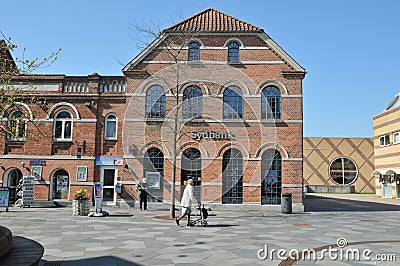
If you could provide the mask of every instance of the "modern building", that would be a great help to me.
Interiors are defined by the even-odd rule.
[[[360,193],[375,193],[375,179],[371,177],[371,173],[374,169],[374,147],[372,138],[304,138],[304,183],[307,189],[306,192]]]
[[[400,119],[399,121],[400,113],[400,94],[397,94],[380,115],[376,115],[373,119],[374,137],[375,168],[371,175],[375,177],[376,195],[385,198],[400,198],[400,162],[399,158],[400,152]]]
[[[196,198],[209,204],[234,208],[239,205],[262,206],[266,209],[279,208],[282,193],[292,193],[294,209],[302,210],[303,134],[302,81],[307,72],[260,28],[213,9],[207,9],[165,30],[122,69],[124,76],[101,76],[95,73],[88,76],[45,75],[17,76],[13,79],[15,85],[26,92],[16,105],[3,111],[2,118],[21,123],[17,137],[3,137],[0,148],[2,169],[0,173],[2,185],[14,188],[23,174],[36,176],[35,200],[71,200],[75,191],[83,187],[92,190],[95,182],[103,183],[103,204],[132,205],[137,199],[135,185],[143,176],[149,181],[149,201],[168,203],[172,201],[171,193],[174,186],[177,203],[187,179],[194,179]],[[29,117],[24,124],[16,117]],[[35,100],[30,102],[27,97],[33,95]]]

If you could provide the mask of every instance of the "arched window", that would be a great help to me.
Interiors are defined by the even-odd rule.
[[[191,61],[200,60],[200,45],[196,42],[192,42],[189,44],[188,57],[188,61]]]
[[[148,89],[146,96],[146,117],[151,118],[161,118],[165,117],[166,109],[166,98],[164,89],[160,86],[158,85],[154,85]]]
[[[202,97],[203,95],[201,89],[195,86],[189,86],[184,90],[183,97],[183,117],[186,118],[190,118],[201,117],[202,113]]]
[[[72,125],[73,127],[72,120],[72,116],[70,112],[65,110],[61,110],[63,111],[58,112],[55,117],[54,120],[54,126],[53,139],[56,141],[71,141],[72,139]]]
[[[115,114],[108,114],[105,119],[105,139],[113,140],[117,139],[117,128],[118,120]]]
[[[239,204],[243,203],[243,160],[242,153],[237,149],[233,148],[226,151],[223,156],[223,182],[222,189],[223,187],[222,196],[222,204]]]
[[[228,46],[228,61],[231,62],[238,62],[239,60],[239,44],[236,42],[231,42]]]
[[[148,193],[148,201],[153,202],[162,202],[163,196],[163,185],[164,163],[164,157],[163,152],[159,149],[154,147],[147,150],[144,155],[144,168],[143,166],[144,172],[143,177],[147,177],[147,182],[149,186]]]
[[[243,116],[243,107],[242,92],[240,88],[236,86],[230,86],[224,91],[223,96],[224,107],[223,110],[223,118],[226,119],[235,119],[242,118]]]
[[[26,130],[27,120],[23,111],[18,109],[11,111],[9,118],[8,117],[7,130],[7,140],[12,141],[22,141],[26,139]]]
[[[268,86],[263,90],[262,95],[262,119],[281,119],[281,93],[279,89],[277,87],[273,86]]]
[[[181,197],[183,196],[183,192],[186,185],[186,181],[189,179],[193,179],[193,184],[195,197],[200,203],[201,199],[201,166],[202,162],[201,158],[201,154],[199,150],[195,148],[189,148],[184,151],[182,155],[181,166]]]
[[[269,149],[264,152],[262,156],[262,183],[261,204],[281,204],[282,182],[282,159],[279,151],[273,149]]]

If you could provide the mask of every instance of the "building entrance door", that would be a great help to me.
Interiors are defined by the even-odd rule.
[[[19,169],[13,168],[15,169],[10,169],[5,175],[3,185],[5,187],[9,187],[10,194],[9,195],[9,201],[10,203],[14,203],[16,199],[16,189],[19,182],[22,178],[22,173]]]
[[[382,198],[392,198],[392,186],[391,179],[390,175],[385,175],[382,182]]]
[[[399,199],[400,197],[400,175],[397,175],[396,173],[396,198]]]
[[[101,171],[101,182],[103,190],[103,204],[106,205],[115,205],[116,203],[116,199],[115,186],[117,178],[117,167],[103,167]]]
[[[188,179],[193,179],[193,185],[195,197],[199,204],[201,201],[201,156],[200,151],[194,148],[187,148],[183,153],[181,164],[181,199],[185,188],[187,183],[186,183]]]

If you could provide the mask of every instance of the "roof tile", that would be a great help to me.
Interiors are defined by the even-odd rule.
[[[248,23],[235,18],[217,10],[209,8],[187,19],[164,30],[164,32],[179,32],[183,31],[188,32],[262,32],[264,31],[260,28],[252,25]]]

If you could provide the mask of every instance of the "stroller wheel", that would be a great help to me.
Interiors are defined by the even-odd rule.
[[[201,221],[201,225],[204,227],[208,225],[208,222],[206,221]]]

